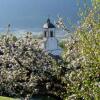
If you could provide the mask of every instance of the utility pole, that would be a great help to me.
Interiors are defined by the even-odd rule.
[[[7,32],[7,36],[10,32],[10,29],[11,25],[9,24],[8,23]]]

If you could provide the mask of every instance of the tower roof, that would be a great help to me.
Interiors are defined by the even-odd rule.
[[[44,29],[52,28],[56,28],[55,25],[52,24],[49,18],[48,17],[47,21],[43,26]]]

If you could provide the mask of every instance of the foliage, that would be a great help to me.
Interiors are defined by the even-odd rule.
[[[88,10],[88,14],[85,18],[84,13],[85,12],[81,12],[84,14],[81,16],[84,16],[80,24],[72,38],[69,42],[70,43],[66,43],[66,47],[64,48],[68,48],[67,52],[66,50],[63,56],[64,58],[64,60],[70,64],[66,67],[72,67],[73,71],[68,72],[67,71],[65,75],[66,79],[65,81],[68,85],[67,89],[66,98],[68,100],[99,100],[100,96],[100,60],[100,12],[100,8],[99,3],[96,3],[93,7],[93,9],[92,10]],[[70,84],[68,84],[67,80],[70,79]]]
[[[61,65],[62,66],[63,66],[61,62],[63,60],[59,59],[56,59],[52,56],[51,56],[46,52],[43,50],[39,48],[38,43],[36,40],[35,42],[33,38],[32,40],[32,35],[33,34],[29,33],[23,38],[19,39],[16,41],[13,40],[13,35],[7,35],[0,39],[0,95],[15,97],[26,97],[27,95],[31,96],[34,94],[39,94],[37,93],[44,94],[48,92],[48,94],[53,94],[59,97],[63,95],[60,95],[61,91],[65,91],[65,87],[64,89],[63,84],[61,81],[61,77],[60,77],[62,69]]]
[[[39,48],[38,42],[33,40],[32,35],[33,34],[29,33],[23,38],[18,39],[16,38],[12,35],[7,35],[0,38],[0,95],[23,97],[29,96],[30,97],[35,94],[42,93],[42,94],[49,93],[60,97],[67,100],[99,100],[100,96],[100,64],[100,14],[100,10],[99,3],[95,2],[93,2],[93,8],[90,10],[89,8],[85,14],[84,15],[84,11],[79,13],[83,16],[79,27],[77,27],[75,32],[71,37],[71,38],[64,42],[60,43],[60,45],[64,50],[63,56],[62,54],[63,60],[61,57],[59,58],[53,56],[49,54],[43,50]],[[61,19],[57,22],[58,27],[62,29],[68,31],[66,32],[70,32],[66,27],[63,22],[63,19],[59,18]]]

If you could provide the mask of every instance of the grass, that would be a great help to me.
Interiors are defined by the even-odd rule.
[[[11,98],[7,97],[4,97],[0,96],[0,100],[20,100],[18,99]]]

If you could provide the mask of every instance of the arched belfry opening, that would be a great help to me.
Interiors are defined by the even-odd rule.
[[[43,37],[44,35],[44,38],[55,37],[55,27],[56,29],[55,25],[52,24],[49,18],[48,18],[46,23],[45,23],[43,27],[44,33]]]
[[[43,37],[45,41],[44,42],[44,49],[48,52],[53,55],[57,55],[57,56],[61,55],[61,51],[62,51],[60,47],[59,46],[58,41],[55,34],[56,30],[56,27],[51,21],[49,17],[46,22],[43,26]]]

